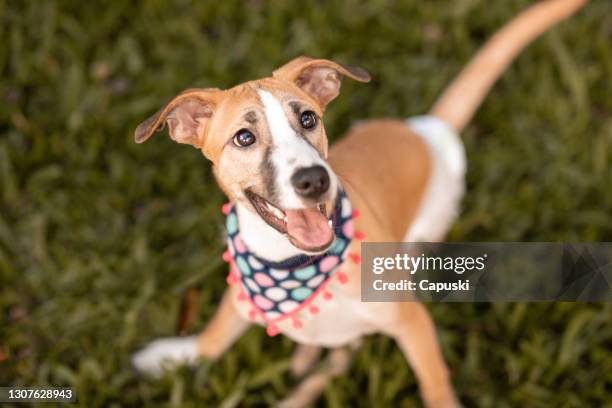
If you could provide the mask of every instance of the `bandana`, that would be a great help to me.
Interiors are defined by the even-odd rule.
[[[242,301],[249,301],[252,306],[248,316],[252,320],[259,316],[267,327],[267,333],[272,336],[279,332],[276,322],[291,318],[294,329],[302,327],[302,323],[298,317],[299,313],[306,310],[311,314],[316,314],[320,311],[312,302],[322,294],[323,300],[332,300],[333,294],[325,289],[333,276],[342,284],[348,282],[348,276],[339,269],[347,257],[355,263],[360,263],[359,254],[349,253],[348,248],[353,238],[361,240],[365,235],[360,231],[355,232],[353,220],[359,213],[353,209],[344,190],[339,190],[333,213],[331,217],[335,238],[334,242],[328,251],[323,254],[314,256],[299,255],[277,262],[266,260],[249,251],[240,236],[238,221],[235,207],[230,204],[224,205],[223,212],[227,215],[226,222],[228,249],[224,254],[224,260],[230,263],[230,272],[227,280],[228,284],[239,284],[241,288],[238,299]]]

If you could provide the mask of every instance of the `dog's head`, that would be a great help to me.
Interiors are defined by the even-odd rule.
[[[285,234],[295,248],[312,253],[324,251],[333,243],[334,235],[326,212],[335,199],[338,188],[338,179],[326,161],[329,142],[321,119],[327,104],[338,95],[342,77],[346,76],[362,82],[370,81],[369,73],[360,68],[344,66],[327,60],[299,57],[276,70],[271,77],[245,83],[227,90],[211,89],[189,89],[178,95],[151,117],[137,127],[134,138],[138,144],[144,142],[159,128],[167,124],[171,138],[177,142],[191,145],[201,150],[206,157],[212,161],[215,175],[220,186],[231,200],[242,204],[259,215],[271,227]]]

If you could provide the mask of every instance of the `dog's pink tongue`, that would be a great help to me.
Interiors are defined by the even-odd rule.
[[[288,234],[304,246],[314,248],[323,246],[331,240],[333,232],[328,223],[328,218],[316,208],[309,208],[301,210],[286,210],[287,222],[287,230]]]

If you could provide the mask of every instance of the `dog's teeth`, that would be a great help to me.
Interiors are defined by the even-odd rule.
[[[328,220],[328,224],[331,229],[333,222],[332,224],[332,220]]]
[[[272,208],[272,211],[275,216],[280,219],[283,219],[284,215],[282,211],[276,208]]]
[[[280,219],[283,219],[284,215],[283,211],[266,202],[265,205],[266,205],[266,209],[276,217]]]

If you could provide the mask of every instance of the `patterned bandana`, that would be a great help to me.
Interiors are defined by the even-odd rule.
[[[226,204],[222,211],[227,215],[226,226],[228,237],[228,250],[224,255],[224,260],[230,263],[230,272],[227,280],[228,284],[240,284],[241,288],[238,300],[250,301],[252,308],[249,313],[249,319],[254,320],[258,315],[267,326],[267,333],[272,336],[279,333],[276,323],[284,319],[290,318],[295,329],[303,326],[298,317],[298,313],[306,309],[312,314],[318,313],[319,309],[311,303],[321,294],[325,300],[331,300],[332,294],[325,289],[333,275],[342,283],[348,282],[348,276],[339,269],[347,256],[355,263],[360,263],[359,254],[347,252],[353,238],[364,239],[364,233],[354,231],[353,218],[358,217],[358,212],[353,210],[345,192],[341,189],[331,218],[336,240],[326,253],[314,256],[298,255],[279,262],[268,261],[250,252],[240,237],[237,214],[234,205]]]

